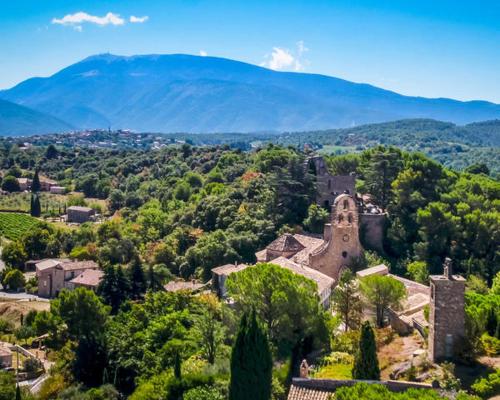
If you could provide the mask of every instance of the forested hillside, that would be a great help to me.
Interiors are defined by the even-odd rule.
[[[292,148],[269,145],[251,153],[222,147],[198,147],[187,144],[168,146],[158,150],[116,150],[35,146],[21,151],[17,146],[2,142],[0,162],[4,182],[14,175],[32,175],[35,169],[70,189],[84,193],[67,197],[83,206],[89,198],[106,200],[103,223],[74,226],[46,223],[33,228],[17,240],[4,244],[2,256],[8,267],[1,280],[9,278],[29,259],[64,257],[80,260],[97,260],[105,274],[96,294],[83,288],[62,292],[51,304],[50,312],[34,313],[15,334],[22,338],[46,334],[51,356],[57,360],[38,397],[43,400],[56,398],[56,394],[100,393],[100,398],[119,399],[118,392],[135,400],[174,399],[184,392],[184,399],[225,399],[241,366],[229,364],[231,347],[248,358],[245,334],[259,342],[259,357],[265,361],[270,385],[262,390],[272,391],[274,400],[284,400],[288,374],[296,373],[297,360],[314,350],[324,357],[333,351],[355,354],[357,331],[340,334],[337,321],[320,306],[314,282],[271,264],[263,264],[250,275],[228,285],[233,298],[241,300],[232,308],[212,295],[190,296],[185,293],[164,293],[162,285],[179,278],[208,282],[213,268],[227,263],[255,263],[255,253],[284,232],[315,231],[328,221],[329,213],[315,205],[315,178],[303,170],[307,155]],[[327,157],[332,174],[357,173],[359,192],[372,194],[373,200],[390,212],[384,251],[377,254],[366,252],[353,268],[386,262],[394,273],[427,283],[429,273],[441,273],[444,257],[452,257],[456,273],[464,274],[474,285],[467,301],[469,355],[494,353],[500,330],[498,308],[500,221],[500,183],[482,173],[456,173],[421,154],[402,151],[392,147],[377,147],[359,153]],[[264,324],[255,323],[255,313]]]

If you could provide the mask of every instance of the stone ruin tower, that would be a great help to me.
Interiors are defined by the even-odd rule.
[[[324,234],[324,245],[309,255],[309,266],[338,281],[341,270],[348,267],[353,259],[361,256],[362,252],[362,248],[359,238],[359,218],[357,205],[353,197],[347,194],[337,196],[332,207],[331,219],[331,223],[325,225]]]
[[[431,292],[430,296],[429,335],[428,341],[429,345],[429,358],[434,362],[438,362],[452,358],[459,347],[462,340],[465,336],[465,279],[458,275],[453,275],[451,259],[446,258],[444,265],[444,271],[443,275],[432,275],[430,278],[430,284]]]

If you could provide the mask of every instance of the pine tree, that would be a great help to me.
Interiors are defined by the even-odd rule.
[[[103,299],[105,303],[111,306],[111,312],[116,315],[121,305],[127,298],[129,294],[129,283],[120,265],[116,268],[112,266],[109,266],[104,269],[104,275],[99,287],[98,292]]]
[[[258,323],[255,312],[252,312],[250,316],[244,315],[241,320],[237,337],[232,351],[231,364],[231,374],[229,400],[269,400],[271,396],[272,364],[272,358],[268,340],[264,331]]]
[[[40,203],[39,196],[38,194],[32,194],[31,197],[31,205],[30,214],[35,217],[40,217],[41,215],[41,207]]]
[[[142,265],[140,258],[136,255],[132,260],[128,270],[129,274],[130,286],[130,293],[132,299],[140,299],[146,290],[146,284],[145,277]]]
[[[369,322],[365,322],[362,326],[359,344],[359,349],[356,355],[352,374],[354,379],[369,380],[380,380],[380,372],[376,350],[376,345],[374,332]]]
[[[35,172],[32,183],[31,187],[31,191],[32,193],[36,193],[40,192],[41,188],[41,184],[40,182],[38,168]]]

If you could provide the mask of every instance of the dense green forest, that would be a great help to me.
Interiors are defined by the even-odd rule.
[[[162,292],[160,286],[177,277],[209,281],[212,268],[226,263],[255,262],[255,253],[284,232],[310,231],[327,220],[329,214],[315,205],[315,177],[303,171],[306,154],[293,147],[271,145],[249,152],[225,146],[170,145],[157,150],[95,149],[86,147],[36,146],[22,150],[6,140],[0,146],[0,167],[4,184],[12,176],[33,176],[35,169],[70,189],[83,192],[85,197],[106,200],[106,220],[99,224],[86,223],[74,229],[44,222],[16,240],[4,244],[2,256],[10,271],[23,268],[25,260],[64,256],[98,261],[106,274],[97,294],[83,289],[63,293],[51,303],[51,310],[30,316],[19,337],[47,334],[57,363],[39,398],[88,398],[70,396],[90,388],[104,398],[118,398],[118,392],[137,399],[224,399],[236,364],[229,364],[231,350],[246,335],[255,335],[262,343],[262,358],[270,350],[275,365],[270,383],[274,400],[283,399],[289,376],[296,373],[297,360],[314,349],[324,353],[335,350],[335,319],[318,306],[316,290],[310,281],[264,263],[253,276],[228,285],[232,296],[238,300],[236,307],[229,307],[211,295],[195,296]],[[394,147],[377,146],[360,152],[326,157],[332,174],[356,173],[359,192],[370,193],[376,202],[390,212],[383,253],[366,255],[366,260],[376,258],[389,264],[393,272],[426,283],[429,273],[440,273],[444,257],[452,257],[455,269],[474,283],[468,298],[468,331],[471,357],[490,351],[500,340],[499,292],[500,242],[500,185],[480,164],[467,172],[452,171],[420,153],[402,151]],[[266,303],[259,301],[269,288],[276,294]],[[259,324],[250,324],[252,312],[258,316]],[[275,311],[269,316],[268,306]]]

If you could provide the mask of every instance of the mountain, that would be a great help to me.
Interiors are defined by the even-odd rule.
[[[0,136],[13,136],[50,133],[66,131],[73,129],[73,127],[65,122],[57,118],[5,100],[0,100]]]
[[[307,130],[345,127],[408,118],[432,118],[463,124],[483,120],[500,118],[500,105],[481,101],[462,102],[449,99],[432,99],[404,96],[366,84],[360,84],[322,75],[274,71],[253,65],[227,59],[186,55],[150,55],[126,57],[105,54],[90,57],[70,66],[47,78],[31,78],[0,94],[1,98],[53,115],[81,128],[116,128],[162,132],[229,132]]]

